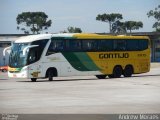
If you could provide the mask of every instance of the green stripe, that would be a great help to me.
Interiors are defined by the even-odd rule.
[[[86,67],[91,71],[95,71],[100,70],[96,65],[93,60],[89,57],[87,53],[83,52],[78,52],[74,53],[84,66]]]
[[[79,71],[89,71],[89,69],[85,67],[77,57],[73,52],[62,52],[63,55],[72,66],[74,68]]]
[[[21,71],[22,68],[16,68],[16,71]]]
[[[96,65],[85,52],[62,52],[63,55],[72,66],[74,68],[79,71],[95,71],[100,70]]]

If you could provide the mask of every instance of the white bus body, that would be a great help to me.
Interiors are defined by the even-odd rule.
[[[31,81],[36,81],[37,78],[46,78],[47,76],[47,70],[49,70],[51,68],[54,75],[55,76],[72,76],[89,75],[93,75],[102,74],[101,72],[97,71],[89,71],[87,72],[79,71],[73,68],[69,62],[66,59],[60,52],[46,56],[47,51],[51,43],[51,38],[54,37],[64,37],[69,38],[73,37],[73,34],[43,34],[41,35],[33,35],[22,37],[17,40],[14,42],[12,47],[10,56],[8,76],[12,78],[27,78],[33,80]],[[30,49],[30,48],[34,48],[34,45],[30,45],[32,42],[41,41],[43,40],[48,40],[42,52],[38,61],[32,63],[27,65],[27,64],[21,66],[15,65],[14,64],[17,64],[18,62],[12,61],[11,57],[13,53],[13,57],[15,53],[15,51],[13,51],[13,46],[16,44],[22,45],[21,49],[18,54],[19,54],[20,57],[26,57],[27,53],[24,54],[24,52],[28,52]],[[20,59],[20,62],[25,62],[23,60],[21,61]],[[11,63],[13,62],[13,64],[12,66]],[[26,46],[23,44],[27,44]],[[28,48],[26,51],[27,46]],[[13,59],[14,60],[17,58]],[[25,61],[27,61],[26,59]],[[36,49],[36,46],[35,47]]]

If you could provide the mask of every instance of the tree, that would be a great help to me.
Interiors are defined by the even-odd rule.
[[[49,29],[47,28],[51,26],[52,22],[53,21],[49,20],[47,22],[48,15],[47,15],[43,12],[24,12],[20,14],[19,13],[16,19],[18,25],[22,24],[20,25],[24,26],[20,29],[19,25],[17,28],[19,31],[19,29],[23,31],[25,32],[23,33],[29,33],[29,29],[28,31],[26,27],[30,28],[30,32],[31,30],[33,34],[37,33],[37,34],[41,32],[39,31],[45,30]]]
[[[123,24],[125,24],[126,29],[130,31],[130,34],[132,30],[135,30],[143,27],[143,23],[141,21],[135,22],[137,21],[127,21]]]
[[[103,13],[105,14],[98,14],[96,18],[96,20],[104,22],[109,23],[109,28],[111,34],[112,31],[112,25],[113,23],[122,19],[123,19],[122,14],[117,13],[113,13],[109,14]]]
[[[68,27],[67,29],[69,33],[82,33],[82,32],[81,28],[73,27]]]
[[[159,6],[154,9],[156,10],[151,10],[147,13],[148,17],[153,17],[157,20],[156,21],[153,25],[152,27],[157,29],[156,30],[156,31],[160,31],[160,5],[157,5]]]
[[[128,31],[126,31],[126,27],[124,22],[120,22],[119,20],[115,22],[112,24],[112,33],[124,34]]]

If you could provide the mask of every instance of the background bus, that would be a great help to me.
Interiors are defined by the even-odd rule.
[[[50,34],[34,35],[23,37],[15,41],[12,46],[10,55],[9,60],[9,66],[8,75],[9,77],[24,78],[29,78],[33,81],[36,81],[37,78],[49,78],[49,80],[53,80],[53,77],[62,76],[68,76],[95,75],[98,79],[103,79],[107,76],[111,78],[118,78],[122,75],[125,77],[130,77],[134,74],[144,73],[150,71],[150,41],[148,37],[142,36],[115,36],[92,34],[80,34]]]

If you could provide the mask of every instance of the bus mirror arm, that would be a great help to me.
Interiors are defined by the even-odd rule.
[[[11,46],[4,48],[3,52],[3,56],[7,55],[5,54],[7,50],[11,49]]]
[[[31,48],[38,47],[40,45],[30,45],[32,46],[28,46],[23,49],[23,55],[25,56],[27,50]]]

